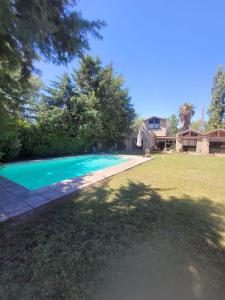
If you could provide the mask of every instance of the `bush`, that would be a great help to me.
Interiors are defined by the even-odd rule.
[[[44,157],[48,157],[77,154],[84,151],[83,142],[78,138],[47,133],[42,130],[34,124],[26,120],[20,120],[12,122],[9,127],[0,134],[0,158],[3,162],[7,162],[17,158],[22,158],[24,159],[29,158]]]
[[[17,132],[11,131],[7,131],[9,132],[3,132],[5,133],[0,136],[0,152],[2,157],[2,161],[10,161],[19,157],[19,155],[21,148],[21,143]]]
[[[20,158],[31,158],[32,156],[33,149],[35,146],[37,139],[39,135],[39,131],[35,125],[31,123],[26,120],[18,120],[16,125],[16,129],[18,133],[18,134],[21,144],[20,154]]]
[[[50,134],[46,136],[41,136],[37,137],[32,150],[32,156],[37,157],[48,157],[53,156],[70,155],[80,153],[82,150],[82,145],[81,141],[75,138],[71,137],[66,137],[68,136],[61,137]]]

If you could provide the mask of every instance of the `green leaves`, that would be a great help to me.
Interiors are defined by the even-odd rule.
[[[135,114],[128,91],[124,86],[124,80],[122,76],[116,76],[112,65],[103,66],[99,58],[95,58],[88,56],[83,58],[79,69],[71,75],[66,73],[55,81],[52,82],[51,86],[44,89],[40,80],[36,77],[32,77],[29,82],[29,88],[23,96],[20,96],[20,103],[23,103],[23,110],[10,106],[11,111],[6,109],[5,105],[0,106],[2,129],[6,134],[0,138],[3,142],[0,146],[0,152],[6,153],[6,148],[9,153],[15,152],[15,156],[3,156],[3,160],[19,157],[49,156],[78,153],[91,150],[93,145],[102,144],[102,150],[112,148],[115,144],[122,145],[131,129]],[[14,144],[10,144],[10,140],[15,140]],[[15,132],[15,136],[11,135]]]
[[[191,119],[192,117],[195,113],[195,108],[193,104],[187,102],[180,106],[179,112],[179,116],[181,124],[181,131],[185,131],[185,130],[189,129],[191,123]]]
[[[85,51],[89,49],[88,34],[92,34],[95,38],[101,38],[99,31],[106,24],[100,20],[94,21],[89,21],[83,18],[80,12],[75,11],[76,1],[60,0],[56,1],[50,0],[45,0],[41,1],[37,0],[28,1],[20,0],[1,0],[0,13],[0,98],[9,109],[9,111],[23,104],[21,99],[27,91],[27,87],[30,76],[35,71],[34,62],[43,57],[45,60],[50,61],[56,64],[66,64],[71,61],[74,57],[81,57]]]
[[[176,115],[177,114],[172,114],[169,120],[170,120],[170,130],[172,134],[177,134],[179,130],[178,128],[179,120]]]
[[[46,89],[47,93],[44,99],[45,107],[39,111],[38,122],[46,130],[60,134],[64,131],[70,136],[80,137],[84,141],[84,145],[88,147],[99,142],[103,144],[107,147],[111,146],[116,142],[123,142],[130,130],[131,125],[135,116],[135,113],[128,94],[128,90],[124,86],[124,80],[122,76],[115,76],[112,65],[103,67],[99,58],[94,59],[92,56],[85,56],[81,62],[80,67],[72,76],[65,74],[57,81],[52,82],[52,86]]]
[[[219,128],[224,127],[225,129],[225,72],[222,66],[219,66],[215,75],[213,85],[212,91],[212,95],[210,107],[208,111],[209,117],[209,126],[212,128]]]
[[[77,83],[79,90],[83,93],[93,93],[96,98],[95,106],[94,107],[98,112],[100,128],[101,126],[101,134],[95,140],[109,146],[116,142],[122,142],[129,132],[132,123],[135,117],[135,113],[129,97],[128,91],[124,86],[124,80],[122,76],[115,76],[112,64],[103,67],[99,58],[95,59],[90,56],[83,57],[80,68],[76,73]]]

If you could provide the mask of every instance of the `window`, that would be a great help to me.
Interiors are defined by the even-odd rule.
[[[160,119],[156,118],[153,118],[149,120],[149,129],[152,130],[156,130],[160,129]]]

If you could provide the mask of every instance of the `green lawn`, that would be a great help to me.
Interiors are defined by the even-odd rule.
[[[117,175],[79,193],[71,200],[56,204],[19,223],[7,223],[0,225],[0,299],[7,299],[103,299],[130,300],[193,299],[216,300],[225,298],[225,157],[218,157],[172,154],[170,155],[156,155],[154,160]]]

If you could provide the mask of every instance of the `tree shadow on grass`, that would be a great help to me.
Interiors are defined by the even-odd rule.
[[[222,238],[225,231],[224,223],[225,209],[223,205],[206,198],[194,199],[187,195],[179,198],[162,199],[160,195],[161,190],[154,189],[142,183],[129,181],[127,185],[114,190],[109,188],[106,182],[82,192],[69,201],[57,204],[41,212],[37,212],[33,219],[16,225],[5,224],[1,226],[0,280],[0,298],[5,299],[114,299],[118,300],[151,299],[157,300],[166,299],[224,299],[225,289],[225,256]]]

